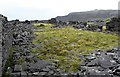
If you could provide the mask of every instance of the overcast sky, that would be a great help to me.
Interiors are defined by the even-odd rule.
[[[119,0],[0,0],[0,14],[2,14],[8,17],[9,20],[17,19],[24,20],[32,20],[36,19],[41,20],[48,19],[58,16],[62,16],[66,15],[71,12],[76,12],[87,11],[97,9],[105,9],[103,10],[110,9],[116,9],[117,11],[118,7],[118,4]]]

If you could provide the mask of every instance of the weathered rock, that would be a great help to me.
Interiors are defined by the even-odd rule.
[[[22,71],[20,74],[21,77],[28,77],[26,72]]]
[[[120,76],[120,65],[118,68],[114,70],[114,74]]]
[[[38,71],[42,71],[42,68],[46,68],[44,67],[50,64],[49,63],[43,60],[40,61],[40,59],[38,62],[34,63],[30,63],[29,71],[30,70],[32,72]]]
[[[21,72],[22,70],[22,66],[20,65],[15,65],[14,70],[14,72]]]
[[[32,75],[38,76],[39,74],[39,72],[36,72],[32,73]]]
[[[50,70],[49,68],[43,68],[42,71],[47,72],[51,71]]]
[[[46,72],[40,72],[39,75],[46,75],[48,73]]]
[[[11,73],[10,76],[11,77],[20,77],[20,72],[13,72],[15,73]]]
[[[93,60],[86,65],[90,67],[93,66],[98,66],[99,62],[98,64],[99,60],[100,59],[95,59]]]
[[[94,56],[88,56],[87,55],[86,60],[90,61],[96,59],[96,57]]]
[[[117,61],[120,65],[120,56],[117,60]]]
[[[100,58],[99,63],[101,67],[106,68],[114,67],[115,65],[111,62],[109,61],[112,59],[108,58],[107,60],[107,56],[106,58]]]

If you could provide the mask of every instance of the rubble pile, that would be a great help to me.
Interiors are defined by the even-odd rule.
[[[118,48],[114,48],[111,50],[107,51],[97,50],[93,51],[93,53],[89,55],[82,55],[79,57],[83,58],[83,61],[80,65],[80,71],[82,72],[79,72],[83,75],[106,75],[117,76],[115,77],[120,76],[120,49]]]

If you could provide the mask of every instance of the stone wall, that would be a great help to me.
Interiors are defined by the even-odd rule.
[[[1,77],[2,68],[1,70],[2,66],[2,42],[1,44],[2,40],[2,31],[3,21],[2,23],[3,18],[4,17],[0,16],[0,75]]]
[[[6,24],[8,23],[6,22],[8,22],[6,17],[2,15],[0,15],[0,24],[1,28],[0,26],[1,36],[0,34],[1,37],[1,41],[2,39],[1,44],[1,48],[0,49],[2,57],[1,59],[2,69],[0,70],[4,71],[5,65],[6,62],[9,56],[10,51],[9,53],[11,46],[12,48],[12,35],[11,26]],[[2,73],[2,72],[1,71],[1,73]]]
[[[3,50],[3,68],[4,68],[2,77],[5,77],[9,75],[12,75],[12,77],[15,75],[19,74],[20,75],[21,74],[21,71],[18,72],[18,70],[20,70],[22,68],[18,69],[19,66],[21,66],[21,60],[23,61],[26,58],[30,55],[30,51],[31,49],[30,49],[30,44],[32,44],[33,31],[32,30],[33,30],[33,28],[31,22],[28,21],[23,21],[22,22],[18,20],[12,20],[12,21],[8,21],[7,23],[4,24],[3,36],[4,36],[4,41],[3,41],[3,44],[4,45],[3,48],[4,50]],[[18,69],[16,74],[16,69]]]

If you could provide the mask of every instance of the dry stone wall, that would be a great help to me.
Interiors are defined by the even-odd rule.
[[[0,75],[2,75],[2,70],[4,67],[7,58],[8,58],[9,50],[11,46],[11,43],[7,41],[10,41],[11,39],[9,39],[10,38],[10,35],[9,34],[10,34],[8,31],[10,30],[7,30],[7,28],[5,26],[6,23],[7,23],[7,18],[4,16],[3,15],[0,15],[0,66],[2,67],[0,69],[1,72],[0,72]],[[5,55],[4,55],[5,52]],[[9,33],[9,34],[8,33]]]

